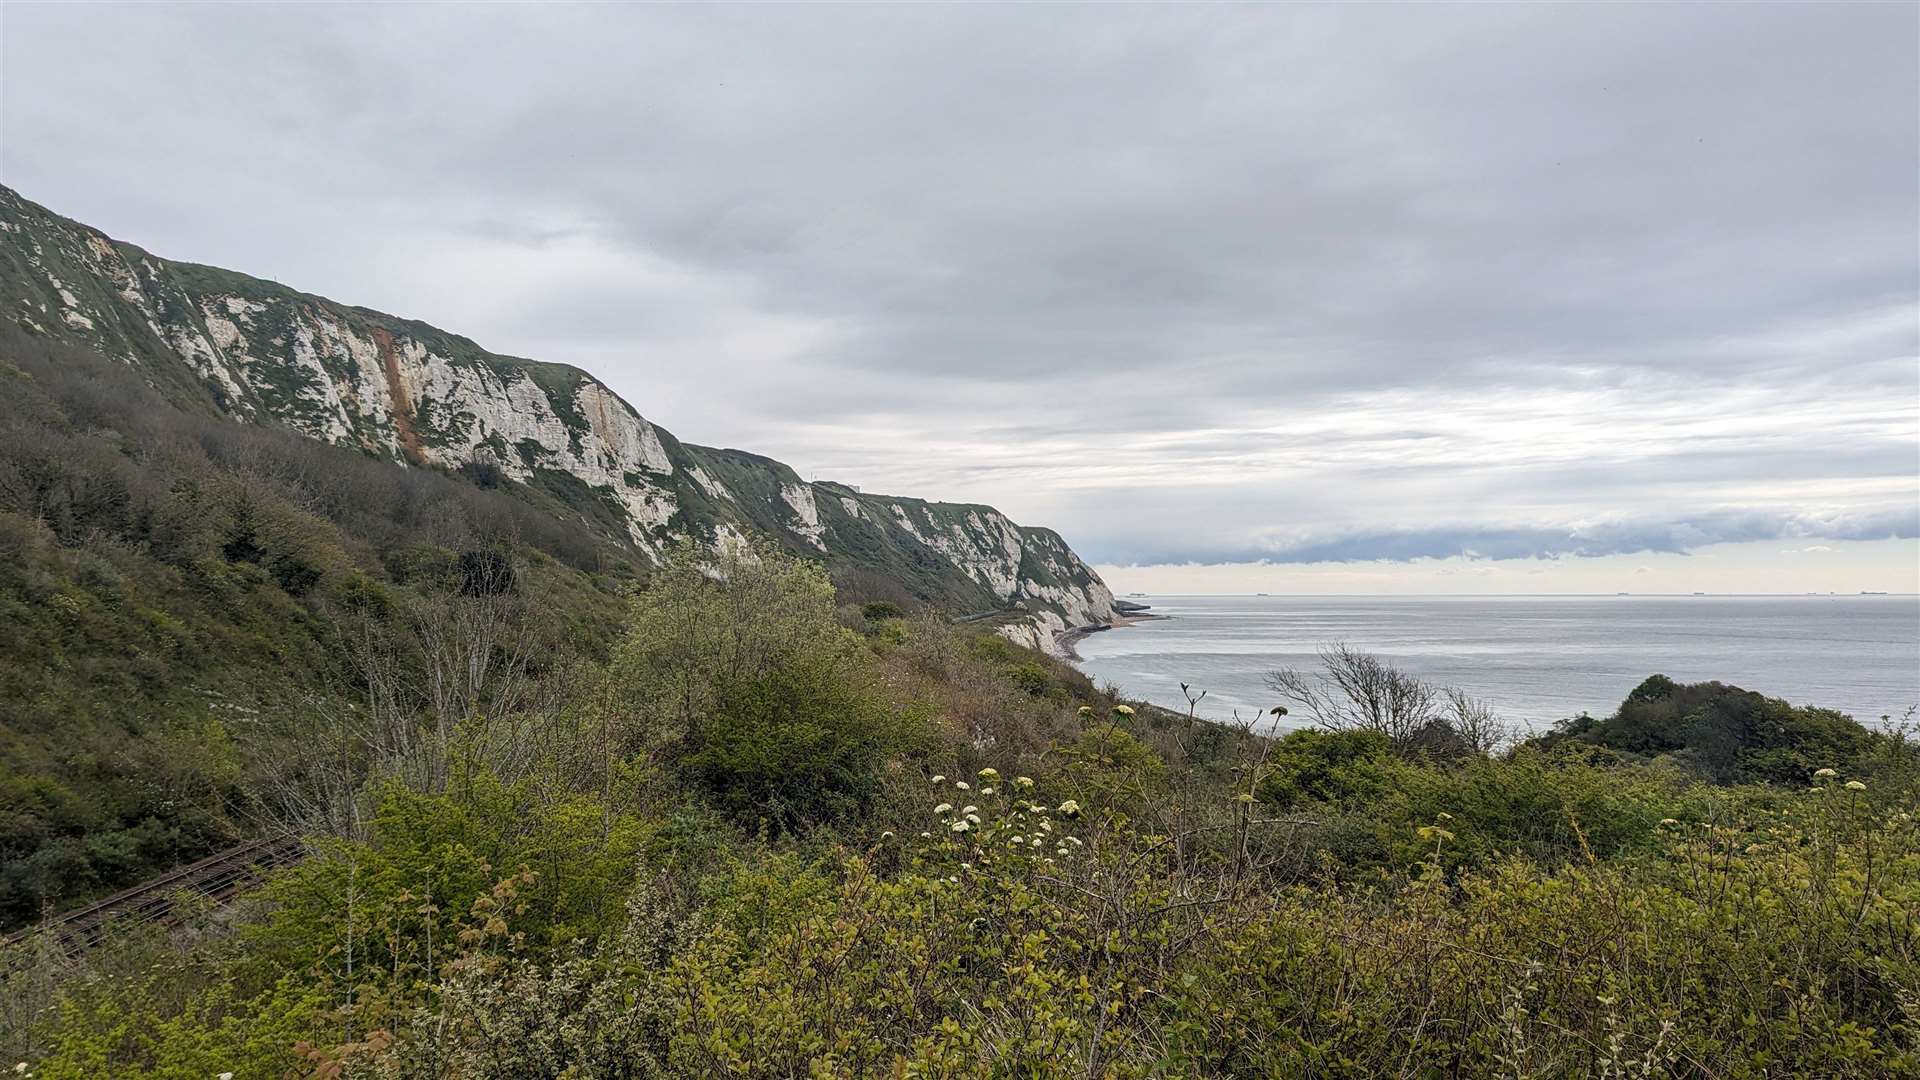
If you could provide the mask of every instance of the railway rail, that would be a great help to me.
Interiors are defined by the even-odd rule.
[[[55,935],[68,951],[81,951],[96,943],[109,928],[127,928],[162,921],[172,915],[182,894],[218,904],[226,901],[259,880],[271,869],[299,860],[306,853],[301,839],[284,836],[254,841],[221,851],[78,909],[57,915],[0,940],[0,949],[9,949],[41,935]]]

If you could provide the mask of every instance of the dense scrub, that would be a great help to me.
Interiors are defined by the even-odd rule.
[[[626,562],[583,528],[569,526],[529,491],[524,499],[426,471],[402,469],[287,433],[179,411],[128,372],[88,355],[26,338],[10,326],[0,329],[0,930],[149,876],[286,817],[275,796],[293,746],[308,750],[313,715],[327,712],[457,714],[494,705],[495,685],[454,686],[442,677],[483,639],[515,597],[542,594],[543,626],[525,629],[480,682],[498,684],[505,669],[539,669],[602,653],[613,634]]]
[[[687,551],[635,598],[622,637],[606,658],[535,679],[562,687],[439,727],[420,721],[363,771],[299,790],[329,792],[331,833],[234,913],[118,940],[76,960],[39,945],[10,959],[0,1043],[36,1076],[833,1076],[1920,1075],[1920,840],[1913,817],[1920,762],[1903,734],[1858,732],[1840,756],[1818,734],[1792,747],[1809,758],[1782,784],[1720,783],[1711,768],[1558,738],[1488,755],[1436,738],[1397,746],[1383,731],[1305,731],[1273,739],[1115,700],[1069,669],[992,637],[882,604],[836,606],[822,569],[767,553],[718,559]],[[351,717],[316,720],[321,743],[362,732]]]

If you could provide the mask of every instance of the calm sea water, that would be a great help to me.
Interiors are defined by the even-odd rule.
[[[1166,596],[1129,598],[1171,617],[1092,635],[1077,646],[1085,673],[1154,703],[1184,710],[1181,681],[1209,692],[1200,712],[1214,719],[1253,713],[1278,702],[1263,688],[1262,673],[1275,667],[1312,665],[1320,643],[1343,641],[1436,683],[1456,685],[1493,703],[1504,718],[1538,727],[1583,711],[1605,716],[1646,676],[1660,672],[1680,681],[1719,680],[1794,702],[1838,709],[1870,723],[1920,702],[1920,596],[1474,597]]]

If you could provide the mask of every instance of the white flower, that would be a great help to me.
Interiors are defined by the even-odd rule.
[[[978,808],[973,805],[966,805],[961,811],[961,815],[972,815],[977,813]]]
[[[972,828],[972,824],[968,821],[964,819],[953,822],[950,827],[952,832],[959,833],[963,833]]]
[[[23,1075],[27,1073],[29,1068],[28,1063],[21,1061],[16,1064],[13,1069],[14,1073]]]
[[[233,1080],[234,1073],[230,1071],[226,1072],[223,1072],[217,1075],[216,1080]]]
[[[1114,706],[1113,711],[1118,714],[1125,716],[1130,716],[1134,715],[1134,710],[1128,705],[1121,704]]]
[[[1017,846],[1023,843],[1023,835],[1016,834],[1011,837],[1011,844]]]
[[[1073,817],[1079,814],[1081,809],[1077,801],[1070,799],[1059,805],[1059,812],[1069,817]]]
[[[1832,777],[1837,775],[1837,771],[1832,768],[1822,768],[1813,772],[1813,776],[1817,778],[1824,777]]]
[[[997,769],[991,767],[987,767],[978,771],[978,777],[983,780],[990,781],[997,780],[999,776]]]
[[[882,841],[891,841],[894,837],[894,833],[890,831],[883,831],[881,838]]]
[[[930,782],[934,784],[939,784],[944,782],[946,778],[943,774],[937,774],[932,777]]]
[[[980,789],[980,793],[984,796],[994,795],[996,789],[991,786],[985,786]]]
[[[1030,777],[1024,776],[1017,776],[1015,780],[1016,786],[1022,788],[1030,788],[1034,785],[1034,781]]]
[[[1044,841],[1042,837],[1035,836],[1031,841],[1029,846],[1036,849],[1042,846]]]
[[[965,815],[966,820],[977,826],[981,824],[981,819],[976,813],[970,813]]]
[[[1076,847],[1083,846],[1081,841],[1077,837],[1067,836],[1065,838],[1065,842]]]
[[[1848,790],[1863,791],[1868,787],[1862,782],[1858,780],[1849,780],[1844,785]]]
[[[964,872],[970,872],[972,868],[972,864],[968,862],[962,862],[960,865],[960,869]]]
[[[963,791],[971,790],[970,784],[964,781],[957,781],[955,784],[956,788]]]
[[[953,807],[952,803],[943,802],[935,807],[933,812],[937,814],[944,814],[952,811]]]
[[[1053,825],[1050,820],[1042,819],[1039,823],[1039,828],[1044,832],[1053,832]]]
[[[924,831],[918,835],[923,839],[931,839],[932,835],[930,832]]]

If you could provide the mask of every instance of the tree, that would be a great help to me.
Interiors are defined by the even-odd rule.
[[[1370,731],[1386,736],[1396,748],[1407,746],[1418,733],[1440,718],[1440,694],[1431,684],[1390,666],[1373,655],[1357,651],[1341,642],[1320,646],[1320,673],[1312,674],[1288,667],[1265,674],[1266,686],[1308,714],[1318,725],[1333,731]]]
[[[1371,732],[1385,737],[1397,754],[1447,757],[1488,754],[1510,740],[1510,727],[1500,720],[1489,703],[1452,686],[1437,686],[1339,642],[1321,646],[1319,673],[1308,673],[1290,668],[1267,672],[1266,685],[1309,715],[1317,725],[1334,732]]]

